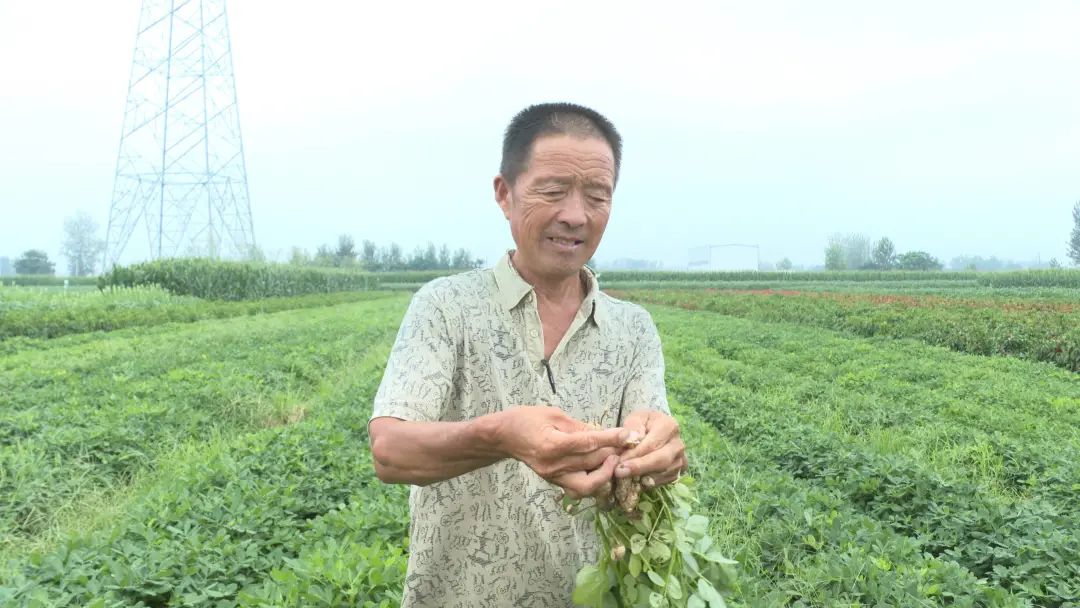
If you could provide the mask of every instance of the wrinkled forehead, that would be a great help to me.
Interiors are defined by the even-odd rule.
[[[540,137],[532,145],[524,176],[530,181],[538,179],[572,179],[607,183],[610,187],[614,182],[615,170],[614,155],[609,144],[601,137],[560,134]]]

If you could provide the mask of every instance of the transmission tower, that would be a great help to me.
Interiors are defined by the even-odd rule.
[[[255,244],[239,118],[225,0],[143,0],[133,59],[110,208],[103,268],[115,266],[137,230],[146,229],[148,249],[128,253],[143,259],[193,255],[216,257],[238,257],[248,255]]]

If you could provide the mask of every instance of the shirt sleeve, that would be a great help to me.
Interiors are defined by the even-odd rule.
[[[660,337],[656,327],[648,313],[643,311],[635,331],[640,336],[631,365],[632,370],[623,393],[620,425],[630,413],[640,410],[652,410],[670,414],[666,393],[665,376],[665,365]]]
[[[414,295],[402,321],[375,398],[371,419],[382,417],[393,417],[411,421],[436,421],[442,419],[451,395],[456,363],[456,344],[452,330],[440,308],[426,290],[421,290]]]

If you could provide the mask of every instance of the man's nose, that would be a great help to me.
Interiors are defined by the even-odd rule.
[[[586,217],[584,195],[579,191],[573,190],[563,199],[562,204],[556,219],[560,222],[566,224],[571,227],[579,227],[586,223]]]

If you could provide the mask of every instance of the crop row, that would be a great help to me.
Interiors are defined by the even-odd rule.
[[[937,410],[936,420],[906,428],[903,418],[912,405],[878,398],[860,398],[858,391],[830,391],[833,380],[822,378],[815,383],[811,373],[801,375],[785,370],[784,348],[756,353],[775,365],[739,361],[742,352],[767,351],[773,341],[786,338],[783,329],[716,316],[680,314],[661,316],[671,372],[669,391],[691,406],[733,442],[757,450],[788,473],[834,492],[850,505],[902,535],[918,538],[928,553],[956,563],[1001,589],[1046,606],[1060,606],[1080,600],[1080,511],[1074,503],[1079,447],[1076,420],[1043,427],[1041,441],[1033,441],[1023,459],[1039,464],[1057,465],[1059,477],[1028,480],[1022,494],[996,492],[991,479],[980,479],[974,464],[960,461],[954,465],[969,471],[946,472],[932,463],[925,448],[965,439],[964,424],[953,421],[948,410]],[[1028,401],[1040,398],[1048,408],[1061,395],[1039,377],[1046,371],[1035,368],[1026,377],[1014,374],[1013,395],[1028,394]],[[982,360],[951,355],[955,359],[940,370],[942,378],[951,377],[958,391],[976,389],[976,383],[965,386],[963,367],[980,367]],[[822,332],[798,331],[792,338],[812,345],[817,358],[831,359],[834,345]],[[875,364],[875,352],[881,345],[862,344],[861,366],[887,373]],[[897,418],[899,424],[863,427],[880,409]],[[1042,427],[1041,411],[1012,406],[1027,414],[1026,427]],[[983,418],[992,419],[1008,410],[980,403]],[[971,410],[973,405],[954,397],[958,411]],[[970,444],[946,448],[953,453],[963,453]],[[846,340],[853,350],[860,350],[857,341]],[[1044,461],[1039,449],[1053,451]],[[1059,432],[1072,430],[1072,440]],[[836,354],[845,360],[854,353]],[[720,335],[723,342],[709,344]]]
[[[602,281],[731,281],[766,281],[796,283],[804,282],[859,281],[880,281],[897,282],[920,281],[971,281],[976,275],[970,272],[916,271],[728,271],[651,271],[605,270],[600,275]]]
[[[951,559],[930,555],[922,539],[901,534],[852,505],[841,493],[777,468],[774,460],[751,443],[735,441],[712,426],[673,392],[669,393],[674,411],[678,415],[699,493],[710,510],[714,538],[738,564],[738,588],[730,605],[751,608],[771,608],[776,606],[833,607],[884,606],[911,608],[939,605],[962,607],[1014,607],[1031,606],[1025,599],[987,583]],[[696,372],[676,362],[669,367],[669,378],[678,386],[680,378]]]
[[[689,309],[700,309],[760,321],[802,324],[842,331],[861,337],[913,338],[927,343],[977,355],[1000,355],[1047,362],[1072,371],[1080,371],[1080,307],[1059,302],[971,300],[926,296],[883,296],[867,294],[846,294],[783,292],[740,293],[736,292],[666,291],[635,290],[616,294],[635,301],[674,305]]]
[[[294,424],[269,428],[238,437],[192,445],[161,465],[153,480],[135,490],[123,513],[90,532],[72,531],[53,547],[10,561],[0,580],[0,604],[7,606],[125,607],[354,606],[389,608],[400,604],[406,561],[404,549],[407,525],[405,488],[384,486],[375,479],[367,446],[364,404],[370,402],[393,334],[390,328],[357,363],[355,371],[313,402],[310,416]]]
[[[116,267],[98,279],[99,288],[153,285],[161,287],[176,295],[187,295],[216,300],[252,300],[264,298],[347,291],[374,290],[399,283],[420,284],[448,273],[442,272],[418,272],[374,273],[348,269],[320,268],[268,263],[236,262],[189,258],[185,259],[168,259]]]
[[[1066,606],[1076,601],[1075,512],[1069,514],[1080,414],[1074,374],[1014,359],[969,357],[910,341],[852,339],[823,329],[764,324],[710,313],[653,307],[668,358],[669,393],[681,421],[700,495],[713,512],[714,536],[741,565],[740,587],[733,606],[967,606],[976,607]],[[110,410],[110,395],[124,402],[178,399],[203,384],[207,398],[189,401],[176,415],[200,418],[202,426],[178,432],[167,451],[153,448],[162,438],[140,434],[132,444],[150,455],[128,486],[116,482],[124,501],[88,532],[70,529],[31,554],[11,550],[6,568],[0,568],[0,606],[396,606],[405,572],[406,490],[379,484],[372,474],[366,438],[366,417],[405,299],[394,298],[319,311],[249,318],[121,332],[85,344],[81,335],[62,338],[47,351],[0,358],[0,379],[17,379],[22,397],[11,410],[50,412],[60,395],[83,392],[86,407],[70,411],[69,432],[104,431],[124,418],[95,412],[91,405]],[[273,425],[249,417],[207,434],[203,428],[237,413],[220,403],[257,378],[269,379]],[[29,365],[46,367],[36,384]],[[141,359],[165,358],[159,370]],[[86,419],[85,429],[73,425],[76,412]],[[114,432],[102,446],[124,439]],[[193,352],[212,354],[206,365]]]
[[[847,339],[822,329],[777,327],[698,313],[692,325],[704,334],[693,337],[693,347],[679,348],[671,357],[709,360],[713,397],[781,414],[788,420],[801,420],[837,432],[858,437],[864,442],[891,451],[915,455],[944,475],[994,486],[1003,495],[1045,498],[1069,509],[1080,509],[1071,496],[1080,480],[1080,382],[1067,372],[1043,368],[1011,359],[985,359],[955,354],[913,342],[879,344]],[[678,337],[681,324],[675,324],[671,337]]]
[[[103,292],[94,291],[70,293],[13,291],[0,292],[0,344],[15,337],[29,340],[46,340],[69,334],[115,330],[128,327],[143,327],[175,322],[187,323],[202,320],[261,314],[296,309],[329,306],[385,297],[386,292],[345,292],[269,298],[250,301],[223,301],[203,300],[189,296],[176,296],[159,287],[139,287],[135,288],[111,288]],[[27,345],[16,343],[0,345],[0,352],[11,352]]]
[[[610,270],[602,271],[601,276],[604,283],[646,282],[650,283],[739,282],[759,282],[797,284],[807,282],[879,282],[900,285],[912,282],[921,282],[969,284],[977,283],[991,288],[1032,287],[1080,288],[1080,270],[1053,269],[1044,270],[994,272],[954,271],[950,272],[934,271],[719,271],[644,271]]]
[[[65,277],[49,275],[19,275],[17,276],[8,276],[0,277],[0,288],[5,287],[13,287],[17,286],[22,287],[30,286],[43,287],[61,287],[66,284],[70,286],[93,286],[97,284],[97,277]]]
[[[318,311],[226,320],[185,327],[153,328],[147,337],[121,332],[93,343],[0,359],[1,375],[21,391],[12,411],[51,413],[56,395],[74,391],[84,407],[60,422],[77,435],[76,413],[86,418],[86,430],[102,436],[98,449],[140,449],[148,458],[130,484],[114,484],[116,508],[80,514],[59,523],[64,530],[32,552],[11,549],[0,563],[0,606],[238,606],[399,606],[405,570],[406,489],[381,485],[374,477],[366,437],[366,416],[405,302],[400,298]],[[123,403],[142,399],[171,404],[153,423],[185,425],[164,443],[176,444],[167,450],[157,449],[163,438],[144,433],[128,438]],[[270,419],[263,419],[264,406],[230,397],[238,391],[263,392],[251,382],[274,386],[262,399],[274,401]],[[31,374],[27,367],[44,363],[55,358],[56,364]],[[199,399],[184,399],[185,393],[205,387]],[[58,504],[56,497],[43,497],[40,508]],[[228,420],[241,414],[250,425]],[[55,380],[54,392],[44,391]]]
[[[343,375],[353,374],[352,361],[383,335],[400,306],[395,300],[362,305],[363,317],[355,309],[329,308],[187,326],[166,335],[130,336],[69,347],[29,351],[0,359],[0,529],[0,548],[25,544],[52,527],[61,508],[87,494],[104,491],[154,467],[163,454],[190,441],[207,440],[217,435],[286,423],[305,416],[304,401]]]
[[[1036,270],[990,273],[981,273],[978,279],[980,283],[994,288],[1005,287],[1061,287],[1080,288],[1080,269],[1051,269],[1049,270]]]
[[[53,547],[12,561],[0,579],[0,604],[74,606],[397,606],[405,567],[406,493],[403,488],[383,486],[373,479],[364,424],[400,310],[381,312],[384,302],[356,305],[354,314],[385,330],[369,340],[366,352],[328,392],[320,391],[309,400],[310,414],[296,423],[264,429],[232,440],[219,437],[175,451],[130,498],[122,513],[88,534],[72,532]],[[776,469],[770,457],[753,446],[736,444],[701,421],[697,414],[676,402],[703,499],[716,513],[717,537],[736,553],[743,566],[742,589],[732,604],[757,608],[780,605],[827,606],[883,605],[911,607],[939,603],[961,606],[1022,607],[1020,598],[984,583],[952,560],[930,556],[920,540],[901,534],[846,503],[837,492]],[[696,370],[673,357],[668,371],[676,394]],[[679,345],[668,320],[660,318],[666,341]],[[237,319],[259,332],[267,319]],[[222,370],[217,382],[239,372],[232,367]],[[243,361],[243,349],[222,354]],[[687,313],[680,313],[679,323],[694,323]],[[359,345],[344,345],[359,357]],[[313,345],[324,337],[309,333]]]

